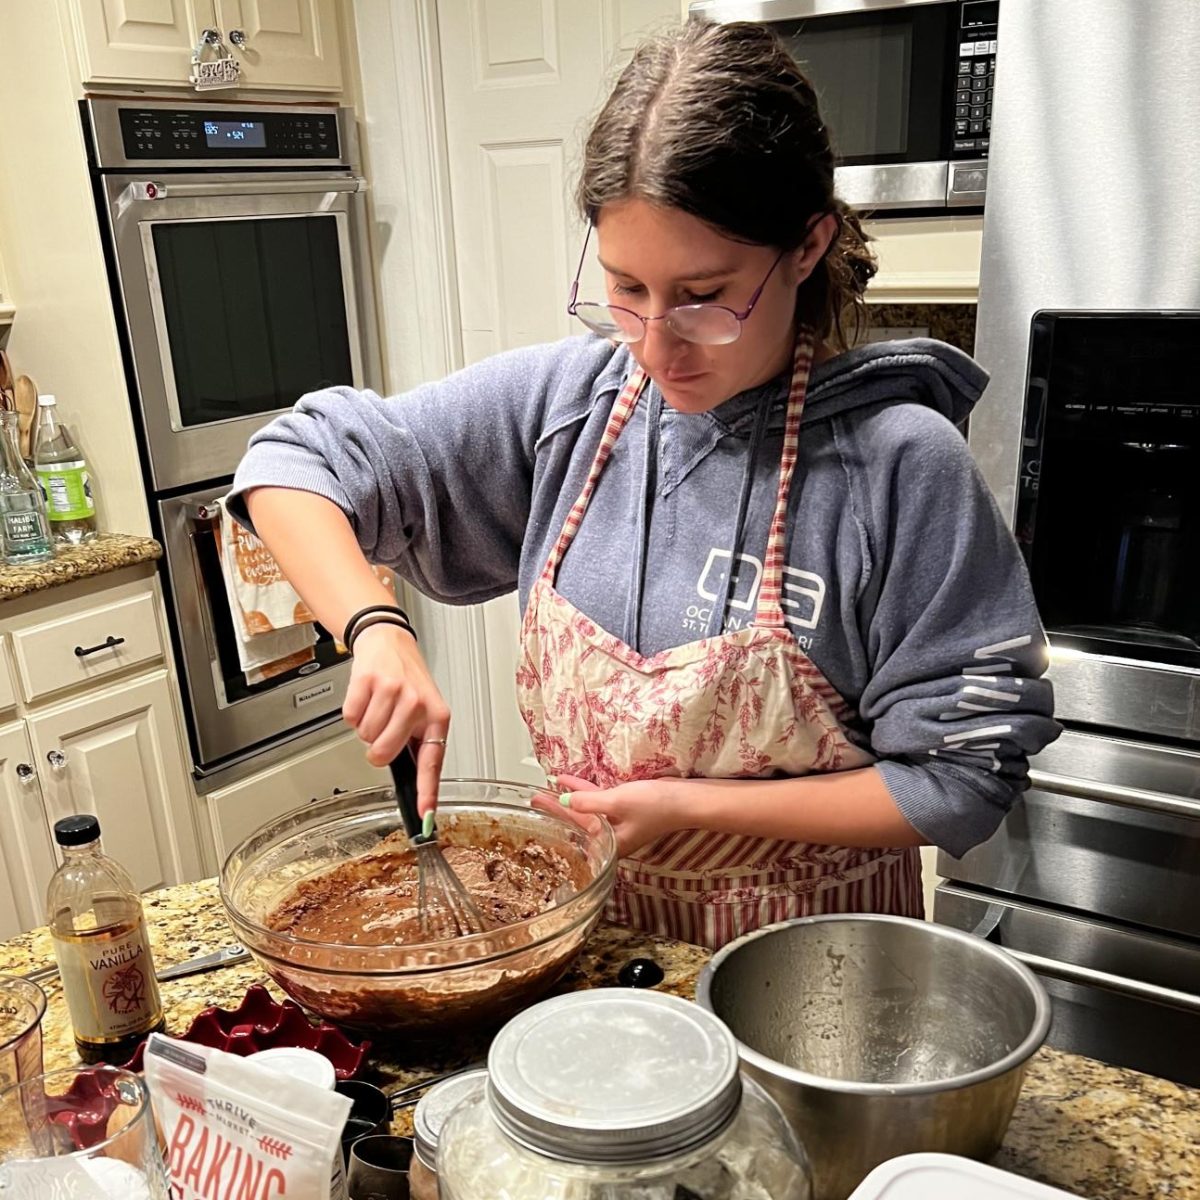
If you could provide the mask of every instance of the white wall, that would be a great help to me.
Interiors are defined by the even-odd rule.
[[[83,138],[76,104],[79,93],[77,71],[67,49],[69,31],[60,25],[58,5],[50,0],[11,0],[0,5],[0,43],[4,48],[4,68],[0,72],[0,244],[10,298],[18,311],[6,346],[15,371],[32,376],[41,391],[57,394],[62,415],[75,433],[95,473],[98,514],[103,529],[147,535],[151,532],[96,216],[92,204]]]

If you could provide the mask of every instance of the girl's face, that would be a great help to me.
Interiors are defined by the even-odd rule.
[[[674,306],[709,302],[743,312],[779,254],[776,248],[733,241],[690,214],[635,198],[605,205],[596,220],[600,262],[605,272],[607,301],[646,316],[658,316]],[[651,321],[642,340],[629,346],[634,356],[658,386],[667,404],[683,413],[707,412],[738,393],[774,378],[790,364],[794,345],[796,289],[820,261],[837,229],[835,218],[828,215],[815,224],[803,246],[785,256],[771,274],[750,316],[742,324],[739,340],[725,345],[699,345],[679,338],[661,321]]]

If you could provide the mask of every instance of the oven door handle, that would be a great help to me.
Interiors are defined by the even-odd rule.
[[[1127,786],[1030,769],[1029,777],[1031,787],[1054,794],[1093,800],[1148,812],[1192,818],[1200,818],[1200,801]]]
[[[152,196],[145,193],[147,183],[131,184],[117,202],[120,207],[127,194],[129,200],[222,196],[298,194],[357,193],[365,190],[365,180],[359,177],[323,180],[299,179],[211,182],[175,182],[168,180],[154,182]]]
[[[1005,951],[1036,973],[1073,984],[1092,987],[1130,998],[1180,1009],[1200,1015],[1200,995],[1127,978],[1081,965],[1067,963],[1003,946]]]

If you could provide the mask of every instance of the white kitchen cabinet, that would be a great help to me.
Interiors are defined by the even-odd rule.
[[[867,299],[873,303],[906,304],[931,304],[976,303],[978,298],[983,218],[978,216],[968,217],[940,216],[906,219],[876,219],[865,222],[866,231],[875,240],[872,244],[878,257],[879,269],[868,288]]]
[[[101,822],[105,846],[143,889],[194,880],[212,871],[205,855],[209,837],[201,826],[188,770],[177,688],[167,654],[168,640],[155,566],[149,562],[0,602],[0,715],[0,823],[0,922],[15,921],[19,930],[42,923],[41,898],[57,860],[50,831],[58,817],[83,812],[95,813]],[[5,888],[19,897],[9,904]]]
[[[191,59],[203,28],[217,27],[214,0],[70,0],[70,11],[78,45],[84,83],[186,84],[191,70]]]
[[[241,45],[233,48],[242,65],[243,87],[279,90],[341,91],[342,79],[338,0],[217,0],[218,26],[227,44],[231,30],[241,30],[244,38]]]
[[[242,65],[241,90],[341,91],[342,83],[339,26],[339,0],[68,0],[78,46],[82,79],[85,84],[187,85],[193,52],[206,28],[215,28]],[[216,99],[228,98],[231,93],[217,92]],[[230,38],[238,30],[240,45]]]
[[[132,681],[97,690],[26,719],[41,780],[49,823],[74,813],[94,813],[100,821],[105,849],[128,869],[140,891],[200,877],[202,870],[198,851],[193,837],[181,837],[174,805],[190,798],[191,789],[173,720],[167,670],[159,670]]]
[[[308,751],[202,798],[207,805],[219,864],[248,835],[263,824],[299,806],[342,792],[371,787],[390,787],[390,772],[372,767],[365,758],[365,746],[353,732],[335,737]]]
[[[0,941],[44,922],[45,885],[56,866],[50,832],[37,774],[33,767],[33,753],[24,721],[17,721],[0,727]]]

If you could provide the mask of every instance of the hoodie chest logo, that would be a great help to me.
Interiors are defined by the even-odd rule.
[[[816,573],[784,566],[782,604],[785,622],[793,629],[801,646],[807,649],[812,643],[811,632],[817,628],[823,611],[827,589],[825,581]],[[683,623],[684,628],[698,637],[705,635],[711,615],[712,605],[719,602],[724,593],[727,574],[733,557],[730,551],[714,547],[710,550],[696,585],[697,602],[688,603]],[[753,622],[763,575],[763,561],[753,555],[739,554],[734,568],[734,585],[724,628],[726,632],[735,632]]]

